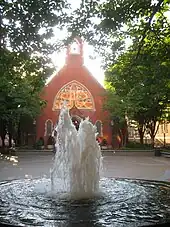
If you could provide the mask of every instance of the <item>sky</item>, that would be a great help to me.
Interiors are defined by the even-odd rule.
[[[94,48],[91,46],[86,42],[84,42],[84,64],[96,79],[98,80],[100,84],[104,86],[104,72],[102,68],[101,69],[101,64],[102,60],[100,56],[95,53],[95,59],[91,59],[88,55],[93,56]],[[58,71],[61,69],[65,62],[66,52],[66,50],[61,50],[61,52],[54,52],[51,56],[52,61],[55,67],[56,67],[56,71]],[[81,0],[67,0],[71,5],[73,10],[79,7],[80,1]],[[65,37],[65,35],[64,31],[60,31],[57,29],[53,32],[59,36],[59,34],[61,39]],[[54,73],[49,80],[55,75]],[[54,38],[55,40],[55,37]]]

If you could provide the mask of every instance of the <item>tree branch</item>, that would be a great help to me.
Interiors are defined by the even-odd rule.
[[[146,31],[147,33],[148,28],[150,28],[152,20],[153,20],[153,18],[158,11],[160,10],[161,6],[164,1],[165,0],[159,0],[158,4],[155,6],[151,15],[148,22],[147,23],[143,32],[142,38],[140,42],[139,41],[139,46],[136,58],[137,59],[140,53],[141,49],[143,45],[143,42],[146,36]]]

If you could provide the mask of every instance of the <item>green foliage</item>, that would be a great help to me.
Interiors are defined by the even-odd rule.
[[[115,91],[114,91],[110,88],[109,90],[109,87],[106,91],[106,95],[104,101],[103,108],[108,111],[109,111],[110,115],[111,120],[112,119],[115,119],[115,117],[119,116],[119,122],[120,124],[124,122],[125,120],[125,115],[126,109],[124,104],[123,101],[119,95],[117,95]]]
[[[103,57],[106,70],[106,75],[107,85],[109,86],[105,103],[103,107],[111,112],[111,117],[119,116],[119,121],[124,119],[126,114],[130,120],[134,120],[138,122],[138,130],[140,134],[142,143],[145,130],[148,129],[153,140],[156,133],[156,121],[160,121],[169,115],[170,83],[169,77],[170,73],[170,22],[167,17],[167,13],[170,8],[170,0],[164,0],[153,1],[149,0],[119,0],[113,1],[109,0],[101,1],[94,0],[88,1],[81,1],[80,7],[73,14],[73,19],[69,27],[73,35],[81,35],[101,53]],[[130,38],[132,44],[129,48],[125,47],[125,39]]]
[[[39,96],[41,90],[44,85],[46,76],[51,72],[51,69],[49,68],[42,67],[42,59],[35,57],[29,57],[31,58],[25,56],[21,53],[16,53],[5,50],[3,53],[1,50],[0,62],[0,66],[2,70],[0,77],[0,101],[2,104],[0,108],[1,118],[7,118],[11,116],[12,118],[16,115],[27,114],[33,117],[38,113],[39,109],[43,103]]]
[[[149,128],[153,137],[153,121],[160,120],[168,106],[168,99],[169,93],[168,89],[169,83],[168,77],[169,73],[169,55],[170,51],[169,47],[170,31],[169,29],[170,25],[166,15],[169,10],[170,1],[164,0],[153,1],[147,0],[120,0],[112,1],[108,0],[102,1],[97,1],[93,0],[87,1],[82,0],[80,6],[72,15],[72,21],[68,26],[71,33],[71,37],[77,35],[83,36],[89,43],[96,47],[96,49],[102,56],[104,60],[104,66],[107,72],[107,85],[109,85],[106,100],[103,107],[111,112],[111,119],[119,115],[119,122],[124,122],[126,113],[130,119],[138,119],[138,128],[142,137],[146,129],[146,124]],[[129,37],[132,43],[127,54],[126,51],[125,41]],[[154,92],[158,90],[159,95]]]
[[[35,149],[40,150],[43,148],[44,144],[44,140],[41,136],[35,144]]]
[[[170,29],[169,31],[170,23],[166,14],[169,10],[170,6],[170,1],[161,0],[157,1],[148,1],[134,0],[130,1],[126,0],[120,1],[121,0],[113,1],[107,0],[98,6],[97,14],[100,15],[101,20],[97,28],[101,30],[102,37],[113,39],[113,44],[110,48],[110,52],[107,54],[106,65],[106,84],[109,85],[106,102],[103,107],[110,111],[112,116],[118,116],[121,120],[126,114],[129,120],[135,120],[137,123],[138,130],[141,137],[141,142],[143,142],[143,136],[146,129],[147,129],[153,140],[156,133],[156,122],[169,118],[170,89],[170,54]],[[131,38],[132,44],[128,49],[128,51],[120,51],[121,45],[116,47],[117,39],[124,41],[127,38]],[[114,49],[115,53],[110,57]],[[116,39],[114,37],[116,33]]]
[[[90,0],[86,1],[82,0],[79,8],[75,10],[72,14],[72,18],[68,24],[68,28],[70,37],[73,37],[79,35],[83,37],[91,44],[96,47],[96,51],[100,53],[103,58],[105,68],[108,68],[108,65],[115,63],[117,56],[121,54],[125,49],[126,45],[125,41],[128,37],[135,45],[133,46],[136,53],[138,55],[147,38],[148,33],[153,32],[153,36],[156,37],[157,35],[162,33],[165,27],[168,28],[169,26],[169,22],[166,14],[169,10],[170,4],[170,0],[160,0],[156,1],[146,0],[114,0],[116,1],[108,0],[100,1],[94,0]],[[161,34],[159,37],[159,40],[161,38]]]
[[[20,134],[20,121],[25,117],[34,119],[39,114],[41,109],[45,105],[45,101],[40,99],[40,93],[45,83],[47,77],[52,74],[54,69],[50,59],[49,54],[56,50],[56,44],[51,44],[49,41],[53,35],[53,27],[58,25],[59,29],[68,18],[65,9],[68,8],[68,4],[63,0],[56,1],[54,0],[47,1],[31,0],[26,1],[20,0],[8,1],[2,0],[0,4],[0,70],[1,68],[0,77],[0,136],[3,136],[7,131],[12,138],[16,132]]]
[[[149,42],[150,40],[146,43],[146,47],[142,48],[141,53],[136,60],[136,52],[132,50],[124,54],[118,58],[117,64],[114,64],[108,71],[106,77],[107,81],[113,86],[115,90],[115,94],[121,99],[129,119],[138,122],[138,129],[144,133],[144,129],[143,126],[148,129],[152,139],[155,137],[156,131],[156,122],[161,121],[163,117],[167,117],[164,113],[167,109],[170,102],[170,90],[169,86],[170,80],[170,58],[163,56],[164,50],[162,47],[162,44],[155,43],[155,46],[152,47],[153,41]],[[122,106],[120,105],[118,110],[122,110]],[[165,43],[167,48],[170,43]],[[157,46],[157,49],[154,47]]]
[[[10,49],[17,51],[21,51],[31,53],[37,51],[46,54],[53,50],[49,46],[46,41],[53,36],[53,27],[57,25],[61,27],[68,18],[64,10],[69,7],[65,0],[60,0],[57,1],[53,0],[29,0],[25,1],[21,0],[17,0],[11,1],[1,0],[0,7],[0,16],[1,14],[0,22],[0,26],[1,30],[0,34],[1,46],[10,46]]]
[[[127,150],[125,149],[132,150],[152,150],[152,146],[149,144],[141,144],[137,142],[133,142],[129,141],[124,149]]]

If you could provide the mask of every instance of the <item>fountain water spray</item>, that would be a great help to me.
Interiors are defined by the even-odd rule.
[[[90,122],[88,118],[80,122],[79,130],[77,131],[73,124],[66,105],[64,105],[61,110],[59,117],[59,121],[57,126],[55,130],[57,132],[55,148],[56,150],[54,164],[51,170],[51,181],[52,191],[55,191],[58,187],[59,179],[61,180],[59,184],[62,184],[63,191],[68,192],[72,195],[79,196],[91,197],[98,192],[99,188],[99,184],[100,176],[102,168],[102,159],[101,154],[100,147],[96,139],[96,127]]]

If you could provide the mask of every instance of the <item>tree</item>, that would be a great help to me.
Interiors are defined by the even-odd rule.
[[[103,109],[109,112],[109,116],[111,120],[112,131],[112,135],[113,145],[115,142],[115,137],[119,136],[120,140],[121,146],[126,146],[126,142],[128,141],[127,128],[126,108],[120,96],[118,95],[117,94],[114,88],[107,83],[106,86],[106,91],[103,105]]]
[[[126,50],[126,39],[130,39],[134,45],[132,46],[137,50],[136,55],[138,56],[148,34],[152,31],[155,37],[162,31],[162,26],[169,27],[169,22],[167,18],[167,13],[169,10],[170,4],[170,0],[159,0],[155,1],[147,0],[118,0],[114,1],[108,0],[101,1],[91,0],[86,1],[82,0],[79,8],[76,9],[72,14],[72,19],[68,25],[69,34],[71,38],[75,36],[79,35],[83,37],[91,44],[96,47],[96,51],[98,51],[103,57],[104,63],[104,67],[106,68],[116,62],[117,57]]]
[[[18,51],[30,53],[37,52],[47,54],[53,50],[49,47],[55,48],[50,44],[46,42],[54,35],[53,31],[53,27],[56,26],[61,27],[68,19],[65,9],[69,7],[66,1],[62,0],[46,0],[42,1],[30,0],[25,1],[21,0],[16,0],[12,1],[2,0],[0,4],[0,40],[1,48],[8,47],[14,51]]]
[[[103,56],[105,69],[108,72],[115,77],[114,79],[107,76],[107,80],[117,91],[112,95],[108,94],[108,99],[107,108],[110,108],[111,112],[115,113],[115,110],[110,103],[116,102],[119,95],[119,100],[123,100],[123,103],[127,109],[128,113],[132,112],[133,118],[138,119],[138,128],[141,138],[141,144],[143,141],[143,136],[147,127],[148,128],[153,141],[155,133],[155,115],[157,120],[162,114],[163,109],[168,105],[168,89],[166,89],[167,92],[160,94],[161,98],[154,97],[153,92],[158,87],[159,73],[164,74],[165,78],[161,78],[160,88],[167,87],[169,82],[167,78],[168,73],[169,57],[170,50],[169,45],[170,29],[169,31],[170,24],[166,14],[169,10],[170,4],[170,0],[161,0],[155,1],[147,0],[118,0],[114,1],[106,0],[101,2],[93,0],[85,1],[82,0],[79,8],[73,13],[77,17],[73,16],[71,24],[69,26],[71,32],[71,36],[78,35],[85,37],[99,52]],[[132,43],[127,54],[126,55],[125,40],[129,37]],[[148,112],[147,101],[149,105],[153,105],[152,111]],[[140,95],[140,92],[146,92],[146,95]],[[120,75],[122,76],[123,73],[124,81],[121,80]],[[136,108],[136,113],[134,113],[134,105]],[[118,73],[118,81],[115,80]],[[156,82],[151,85],[155,78]],[[147,111],[147,116],[143,116]],[[120,106],[120,111],[122,114],[122,110]],[[148,73],[148,77],[144,76]],[[145,104],[145,108],[141,107]],[[166,100],[163,97],[165,94]],[[137,84],[136,80],[140,82]],[[150,84],[152,88],[149,89]]]
[[[136,53],[132,49],[118,58],[117,64],[114,64],[109,70],[107,74],[107,80],[115,89],[116,95],[119,95],[121,100],[123,100],[124,106],[129,119],[134,120],[138,123],[138,129],[141,143],[143,143],[143,137],[146,129],[148,129],[150,135],[152,140],[152,144],[154,144],[154,139],[157,131],[156,127],[156,123],[160,121],[164,115],[164,111],[168,108],[170,101],[170,89],[169,85],[170,81],[169,74],[170,76],[170,58],[164,57],[164,48],[162,44],[157,42],[153,43],[153,39],[149,39],[151,40],[145,41],[145,46],[136,60]],[[169,44],[170,45],[167,41],[167,37],[164,37],[164,41],[167,49]]]
[[[0,114],[1,122],[6,125],[1,131],[8,132],[10,138],[14,133],[15,124],[19,125],[20,118],[24,115],[27,115],[33,118],[38,114],[41,108],[44,103],[44,101],[40,99],[39,95],[41,90],[44,85],[45,80],[46,76],[51,72],[50,68],[45,68],[47,67],[42,68],[42,59],[34,57],[30,58],[24,57],[23,54],[13,53],[6,51],[3,55],[8,55],[7,57],[2,55],[0,56],[0,60],[2,72],[1,74],[0,93],[1,100]],[[3,138],[3,133],[1,135]]]
[[[53,35],[53,27],[57,25],[60,27],[68,18],[64,11],[69,5],[62,0],[57,1],[53,0],[47,1],[27,0],[29,1],[18,0],[12,1],[2,0],[0,4],[0,66],[1,70],[0,79],[0,135],[3,141],[4,146],[4,137],[7,132],[9,135],[9,143],[17,130],[19,131],[20,123],[22,117],[27,116],[34,118],[39,112],[44,103],[39,97],[40,92],[45,83],[47,77],[52,73],[53,67],[49,58],[49,54],[53,52],[56,47],[56,44],[48,42]]]

